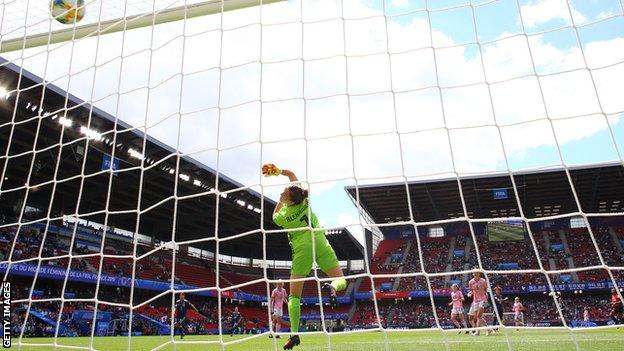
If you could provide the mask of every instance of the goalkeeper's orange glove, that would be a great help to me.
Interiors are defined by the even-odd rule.
[[[262,173],[265,177],[272,176],[277,176],[281,174],[281,170],[276,166],[273,164],[264,164],[262,167]]]

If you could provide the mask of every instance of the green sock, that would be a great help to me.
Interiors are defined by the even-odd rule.
[[[290,328],[291,332],[298,333],[299,329],[300,317],[300,297],[290,295],[288,303],[288,307],[290,323]]]
[[[335,291],[342,291],[346,289],[347,287],[347,283],[346,279],[342,278],[331,281],[331,285],[337,290]]]

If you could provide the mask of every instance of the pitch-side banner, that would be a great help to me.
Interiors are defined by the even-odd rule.
[[[41,265],[38,270],[37,278],[63,280],[68,274],[68,280],[89,283],[96,283],[98,279],[97,273],[66,269],[61,267]],[[613,284],[609,282],[593,282],[591,283],[580,283],[558,284],[553,285],[554,291],[604,290],[613,288]],[[416,291],[377,292],[376,296],[378,299],[411,298],[425,297],[429,296],[429,291],[414,290]],[[222,298],[264,302],[268,300],[266,296],[259,295],[229,290],[220,292]],[[170,282],[166,282],[140,279],[134,279],[134,287],[148,290],[167,291],[171,286]],[[530,285],[526,286],[505,287],[503,293],[543,293],[551,291],[547,285]],[[11,265],[10,274],[22,276],[35,276],[37,269],[37,264],[17,263]],[[100,284],[127,287],[131,286],[132,279],[128,277],[123,277],[101,274],[99,278]],[[370,299],[374,296],[369,292],[354,293],[353,297],[358,300],[365,299]],[[433,289],[433,296],[449,296],[451,289]],[[192,294],[217,297],[217,290],[208,290],[191,293]],[[196,289],[199,287],[182,284],[174,284],[175,290],[189,290]],[[338,297],[339,303],[349,303],[351,299],[350,295]],[[318,297],[303,298],[303,303],[318,303]],[[0,272],[5,273],[8,264],[4,261],[0,266]],[[619,281],[619,285],[624,287],[624,281]]]
[[[65,268],[45,265],[41,265],[38,270],[37,277],[47,279],[64,280],[65,276],[68,275],[68,280],[87,283],[96,283],[98,280],[98,274],[93,272],[87,272],[75,270],[66,270]],[[163,291],[168,290],[171,286],[170,282],[165,282],[141,279],[134,279],[134,286],[141,289]],[[250,301],[258,301],[262,302],[267,300],[266,296],[257,295],[229,290],[220,292],[223,298],[236,299]],[[132,280],[130,277],[123,277],[101,274],[99,277],[100,284],[115,286],[130,287]],[[37,265],[24,263],[11,264],[10,274],[22,276],[34,276],[37,271]],[[196,289],[199,287],[182,284],[174,284],[175,290],[187,290]],[[205,291],[194,292],[191,294],[216,297],[216,290],[207,290]],[[7,268],[7,262],[0,263],[0,272],[4,273]]]

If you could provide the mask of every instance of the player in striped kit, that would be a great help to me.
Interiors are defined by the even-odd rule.
[[[463,303],[465,299],[462,292],[459,288],[457,284],[453,284],[451,287],[451,292],[450,296],[452,301],[449,304],[449,306],[452,306],[451,315],[451,320],[458,329],[462,329],[460,323],[462,323],[464,328],[468,328],[464,316]]]
[[[272,321],[275,328],[275,332],[279,333],[281,330],[281,326],[283,325],[287,327],[291,327],[289,323],[283,320],[283,305],[287,302],[288,298],[288,294],[286,290],[283,286],[283,282],[279,281],[276,285],[276,288],[272,291],[270,301],[270,305],[272,309]],[[279,334],[275,338],[280,338]],[[272,335],[268,336],[272,338]]]
[[[484,310],[487,305],[487,294],[488,284],[486,280],[481,277],[481,271],[474,271],[473,276],[468,285],[470,290],[468,296],[473,298],[473,300],[468,315],[472,327],[478,327],[485,326],[486,322],[483,318]],[[480,335],[480,331],[478,330],[472,333],[472,335]],[[487,336],[491,332],[487,329]]]

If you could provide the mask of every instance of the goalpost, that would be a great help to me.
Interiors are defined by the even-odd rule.
[[[49,32],[37,33],[21,37],[8,38],[0,43],[0,53],[77,40],[84,38],[140,28],[207,15],[217,14],[221,12],[247,8],[264,4],[269,4],[286,0],[267,0],[263,1],[257,0],[212,0],[208,1],[196,0],[183,1],[184,5],[174,6],[181,1],[159,1],[167,7],[156,8],[157,1],[137,1],[141,6],[130,8],[124,5],[125,1],[115,0],[107,2],[106,6],[123,8],[119,17],[101,20],[85,24],[77,23],[73,26],[66,26],[60,29],[51,29],[57,25],[52,22],[46,12],[42,13],[40,7],[37,14],[41,18],[31,19],[32,23],[24,23],[22,27],[11,28],[8,35],[28,33],[33,28],[43,25],[51,24]],[[23,10],[19,4],[13,4],[15,8],[9,3],[3,7],[5,18],[14,15],[16,11]],[[84,6],[92,11],[89,7],[98,5],[99,0],[87,0]],[[106,8],[102,5],[99,17],[107,18]],[[28,0],[25,4],[28,8]]]
[[[220,239],[217,223],[212,237],[181,242],[174,240],[179,202],[199,195],[215,195],[217,219],[225,213],[217,205],[239,190],[259,189],[262,196],[275,194],[276,183],[260,180],[260,164],[293,162],[303,170],[300,180],[315,191],[328,183],[349,182],[355,186],[354,202],[358,219],[326,226],[330,230],[348,225],[378,231],[404,225],[414,228],[419,270],[413,272],[373,275],[367,263],[365,272],[346,278],[370,280],[375,297],[375,278],[420,278],[426,282],[436,329],[442,333],[447,351],[451,346],[437,310],[431,279],[472,273],[472,269],[439,273],[427,272],[419,228],[466,221],[478,267],[488,282],[493,275],[532,273],[545,277],[553,304],[577,351],[581,349],[574,330],[567,322],[551,275],[604,269],[613,287],[624,268],[607,264],[589,220],[600,217],[624,216],[624,212],[585,212],[570,172],[568,144],[599,133],[611,149],[610,159],[622,167],[622,138],[615,132],[624,110],[618,83],[624,76],[624,31],[613,34],[613,28],[624,28],[624,3],[614,0],[609,10],[591,17],[569,0],[522,1],[518,0],[449,1],[442,7],[432,1],[296,0],[86,0],[87,18],[66,27],[49,17],[48,0],[4,1],[0,13],[0,53],[8,62],[43,78],[42,87],[58,84],[66,92],[64,109],[51,110],[41,101],[9,104],[29,90],[19,88],[22,72],[16,82],[0,82],[0,100],[7,139],[0,182],[0,197],[24,192],[15,220],[0,224],[0,228],[17,231],[9,245],[3,281],[8,278],[12,266],[25,262],[43,266],[43,244],[32,259],[15,258],[20,230],[33,224],[26,219],[29,196],[48,185],[54,197],[62,152],[55,154],[54,178],[44,184],[30,183],[38,166],[35,155],[67,145],[62,132],[79,122],[71,119],[70,94],[83,99],[90,112],[81,125],[87,155],[90,143],[102,142],[113,146],[108,167],[100,171],[108,180],[100,253],[91,255],[99,260],[94,298],[87,301],[64,296],[69,276],[64,277],[61,299],[48,299],[61,305],[56,321],[60,326],[64,303],[81,302],[99,304],[97,297],[105,259],[117,255],[103,254],[109,216],[131,214],[137,216],[131,254],[116,257],[132,260],[131,281],[138,276],[137,262],[155,252],[139,253],[138,246],[142,215],[157,208],[160,203],[143,209],[140,190],[136,209],[108,210],[114,178],[121,173],[114,166],[118,127],[142,133],[142,140],[127,151],[138,162],[139,189],[143,189],[147,171],[163,165],[163,160],[174,160],[175,167],[162,169],[174,177],[173,195],[173,211],[171,240],[164,245],[173,249],[168,290],[137,304],[133,299],[137,288],[131,282],[129,302],[109,305],[129,310],[129,320],[113,320],[131,331],[134,311],[175,290],[176,246],[215,242],[216,286],[191,289],[190,293],[214,292],[218,295],[260,281],[269,286],[266,254],[273,231],[263,228],[264,218],[256,230]],[[580,216],[585,226],[600,264],[553,270],[540,260],[540,246],[530,223]],[[535,269],[487,270],[484,265],[474,225],[494,220],[522,221],[538,264]],[[548,169],[554,166],[562,168],[576,211],[530,219],[523,207],[515,177],[520,169]],[[467,207],[461,180],[467,177],[502,172],[510,178],[518,214],[475,219]],[[219,285],[220,245],[244,236],[261,233],[264,253],[262,278],[225,288]],[[409,182],[415,179],[433,179],[450,174],[457,183],[462,212],[446,219],[422,222],[414,211]],[[408,217],[375,224],[361,206],[359,186],[399,180],[405,186]],[[39,127],[28,150],[13,155],[14,131],[21,125],[48,119],[57,121],[62,129],[57,144],[38,149]],[[212,188],[179,167],[181,155],[202,157],[208,154],[218,176]],[[238,189],[219,191],[218,177],[234,169],[248,175],[252,168],[258,173]],[[28,305],[19,335],[14,335],[15,346],[34,346],[25,336],[25,327],[34,302],[33,291],[39,275],[35,274],[28,297],[13,302]],[[12,162],[25,155],[34,155],[25,165],[26,183],[14,185],[5,177]],[[259,150],[250,151],[253,167],[235,167],[228,154],[257,143]],[[217,297],[219,339],[197,343],[224,346],[255,339],[224,340],[223,303]],[[115,119],[111,130],[99,130],[91,124],[94,109],[106,109]],[[160,159],[151,159],[146,147],[149,136],[162,141],[174,150]],[[78,204],[85,190],[87,159],[76,154]],[[185,29],[156,45],[155,30],[180,21]],[[119,53],[103,53],[101,41],[114,32],[121,36]],[[550,148],[552,164],[522,160],[540,147]],[[373,299],[374,312],[385,348],[389,349],[388,333],[377,300]],[[150,31],[134,41],[139,49],[126,51],[127,33],[143,28]],[[178,195],[178,185],[187,181],[202,189],[195,195]],[[58,220],[52,199],[45,213],[44,244],[51,220]],[[492,320],[504,331],[508,349],[513,350],[507,328],[493,305]],[[201,28],[205,15],[215,22],[189,35],[185,27],[193,18]],[[189,141],[215,129],[214,140],[195,147]],[[327,330],[322,306],[320,334],[326,335],[329,349],[338,349]],[[78,349],[98,350],[94,312],[89,345]],[[71,47],[67,66],[54,61],[64,45]],[[75,225],[68,254],[56,258],[73,261],[72,247],[79,241]],[[177,340],[172,327],[168,341],[154,349],[191,342]],[[239,205],[263,217],[265,208],[238,201]],[[51,347],[63,348],[57,327]],[[92,215],[76,206],[72,218]],[[323,283],[316,266],[311,281]],[[88,59],[81,58],[80,48],[90,48]],[[183,117],[192,122],[183,136]],[[500,29],[491,18],[505,18]],[[174,300],[172,296],[170,324],[173,328]],[[176,96],[173,100],[159,103],[166,96]],[[146,67],[144,77],[135,71]],[[284,149],[302,156],[285,155]],[[230,24],[224,16],[236,18]],[[124,63],[138,57],[140,62]]]

